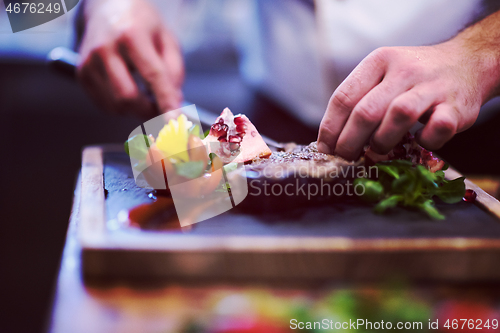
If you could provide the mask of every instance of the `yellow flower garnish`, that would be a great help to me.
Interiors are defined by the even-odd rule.
[[[156,141],[156,146],[164,153],[167,158],[172,156],[181,161],[185,162],[189,161],[189,156],[187,151],[188,147],[188,142],[189,130],[193,123],[189,121],[186,116],[182,114],[175,120],[170,120],[160,131]]]

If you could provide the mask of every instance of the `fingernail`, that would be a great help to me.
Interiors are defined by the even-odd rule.
[[[323,142],[318,142],[317,147],[319,152],[322,153],[328,154],[332,154],[332,152],[329,146]]]

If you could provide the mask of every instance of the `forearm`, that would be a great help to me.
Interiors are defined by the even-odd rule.
[[[452,52],[457,52],[462,58],[462,66],[467,67],[470,76],[468,80],[477,80],[478,93],[481,99],[481,104],[485,103],[490,99],[496,96],[500,95],[500,10],[469,27],[447,42],[442,44],[448,46]]]

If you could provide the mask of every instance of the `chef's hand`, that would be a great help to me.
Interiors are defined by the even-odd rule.
[[[85,31],[80,49],[81,61],[77,73],[82,84],[96,103],[105,109],[117,114],[130,113],[145,117],[151,117],[159,113],[179,108],[182,100],[181,88],[184,75],[183,61],[179,47],[174,37],[166,28],[154,7],[145,0],[88,0],[85,4]],[[132,76],[132,71],[137,71],[156,98],[157,107],[139,90]]]
[[[386,154],[400,141],[405,133],[419,120],[426,125],[416,133],[416,138],[423,147],[433,150],[440,148],[458,132],[465,130],[475,122],[482,104],[498,93],[499,70],[498,65],[498,40],[478,35],[473,26],[448,42],[432,46],[416,47],[394,47],[377,49],[365,58],[333,93],[320,126],[318,138],[318,150],[327,153],[335,153],[349,160],[358,159],[364,145],[369,142],[374,151],[381,154]],[[496,35],[500,35],[500,24],[493,22],[485,22],[497,28]],[[498,21],[500,17],[497,12],[494,19]]]

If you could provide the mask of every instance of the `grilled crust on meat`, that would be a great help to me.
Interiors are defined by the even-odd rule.
[[[333,175],[337,175],[341,169],[345,169],[343,175],[352,174],[347,169],[356,167],[364,164],[364,159],[350,162],[340,157],[326,154],[318,152],[316,141],[307,145],[297,145],[293,143],[287,144],[284,151],[279,151],[273,152],[268,158],[256,158],[246,165],[247,171],[252,171],[257,172],[268,178],[283,178],[295,176],[328,179],[335,178]]]

